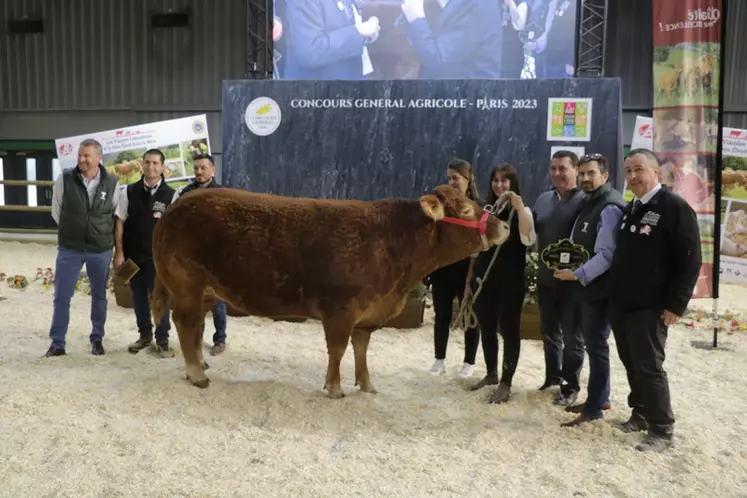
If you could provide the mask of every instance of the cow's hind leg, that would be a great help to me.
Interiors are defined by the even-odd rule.
[[[204,361],[202,357],[201,344],[201,327],[204,317],[199,301],[195,302],[186,301],[176,306],[173,311],[173,319],[176,326],[184,359],[187,379],[194,385],[201,388],[208,388],[210,381],[204,373]]]
[[[349,317],[344,315],[334,315],[323,320],[323,324],[328,353],[328,367],[324,387],[328,392],[329,397],[335,399],[343,398],[345,395],[341,388],[340,375],[340,364],[346,350],[351,334],[353,323]]]
[[[355,373],[356,385],[359,386],[361,391],[373,394],[377,392],[373,386],[370,377],[367,365],[367,351],[369,344],[372,331],[366,330],[354,329],[352,333],[352,344],[354,352],[355,362]]]

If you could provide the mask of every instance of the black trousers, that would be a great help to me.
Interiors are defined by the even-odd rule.
[[[665,344],[669,330],[660,317],[662,309],[650,309],[622,310],[610,305],[610,320],[617,347],[619,357],[626,370],[630,391],[627,404],[633,409],[633,416],[642,417],[648,422],[650,432],[671,437],[675,421],[672,409],[667,374],[662,366],[665,360]]]
[[[585,354],[583,337],[577,303],[573,300],[570,286],[560,284],[551,286],[538,285],[538,296],[540,315],[540,322],[543,338],[546,374],[546,381],[565,381],[561,386],[562,393],[567,394],[580,391],[580,376]]]
[[[432,279],[432,294],[435,317],[434,334],[435,358],[439,360],[445,360],[452,316],[452,304],[455,297],[459,299],[460,305],[462,301],[466,282],[466,278],[461,281],[457,279]],[[479,329],[469,328],[464,333],[465,350],[464,357],[464,362],[474,366],[479,342]]]
[[[479,321],[483,353],[488,374],[497,374],[499,346],[498,333],[502,334],[504,346],[503,351],[502,373],[500,382],[510,387],[518,364],[521,343],[520,332],[521,315],[525,293],[523,285],[516,286],[488,287],[483,287],[474,304],[474,309]]]

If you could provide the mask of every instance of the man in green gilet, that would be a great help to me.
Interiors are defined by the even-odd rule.
[[[575,271],[567,270],[555,271],[555,278],[575,282],[572,290],[573,298],[577,302],[582,333],[589,359],[590,372],[585,403],[569,407],[568,411],[580,414],[574,419],[563,426],[576,426],[589,421],[601,419],[603,410],[609,408],[610,384],[610,371],[608,339],[611,331],[609,323],[607,278],[616,247],[617,233],[625,203],[622,195],[608,183],[609,171],[606,158],[599,154],[593,154],[579,159],[579,180],[585,195],[571,233],[571,240],[576,244],[583,246],[590,256],[589,260]]]
[[[50,331],[51,345],[44,357],[65,355],[66,337],[70,315],[70,302],[82,269],[85,263],[91,291],[91,316],[92,330],[90,334],[91,354],[103,356],[104,350],[102,342],[107,313],[106,287],[114,244],[114,213],[118,198],[118,180],[116,176],[108,173],[102,165],[103,155],[100,143],[92,139],[86,139],[79,145],[77,166],[64,170],[53,185],[52,216],[58,225],[58,252],[56,260],[54,288],[54,309]]]

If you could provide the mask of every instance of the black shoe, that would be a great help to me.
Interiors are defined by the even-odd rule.
[[[152,344],[152,336],[145,336],[141,335],[139,339],[133,343],[128,346],[128,352],[135,354],[141,350],[146,348]]]
[[[549,388],[553,386],[559,386],[561,383],[561,381],[556,379],[557,380],[546,380],[543,385],[539,388],[539,391],[544,391]]]
[[[632,415],[629,420],[617,426],[618,429],[625,433],[640,432],[648,430],[648,425],[647,421],[638,415]]]
[[[578,392],[561,393],[562,392],[553,400],[553,404],[564,406],[570,406],[575,403],[578,397]]]
[[[92,347],[91,352],[92,355],[104,355],[105,351],[103,345],[101,341],[92,341],[91,343]]]
[[[643,452],[660,452],[667,449],[673,445],[673,441],[671,436],[665,436],[649,432],[643,442],[636,446],[636,450]]]
[[[48,350],[43,356],[43,358],[46,357],[53,357],[66,355],[66,352],[64,348],[54,347],[56,346],[51,346]]]

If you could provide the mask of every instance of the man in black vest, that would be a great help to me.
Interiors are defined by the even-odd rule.
[[[611,265],[616,243],[616,237],[625,204],[623,196],[608,183],[609,173],[606,159],[599,154],[581,157],[579,164],[579,178],[582,189],[586,194],[571,234],[572,242],[583,246],[591,258],[577,270],[558,270],[554,275],[557,279],[576,282],[573,289],[573,297],[578,303],[580,323],[589,359],[590,372],[585,403],[570,407],[566,410],[580,415],[562,426],[575,426],[593,420],[602,419],[602,410],[609,407],[610,385],[610,372],[608,339],[610,332],[607,292],[608,271]]]
[[[78,152],[78,163],[76,167],[67,169],[60,174],[53,187],[51,214],[58,225],[58,251],[56,260],[54,288],[54,309],[50,331],[51,345],[44,357],[51,357],[65,355],[66,336],[69,323],[70,303],[84,263],[85,263],[91,291],[91,316],[92,330],[90,336],[92,355],[101,355],[105,353],[102,342],[107,314],[107,304],[106,288],[114,243],[114,214],[118,201],[117,189],[118,183],[117,177],[108,173],[102,165],[102,147],[96,140],[86,139],[81,142]]]
[[[152,250],[153,230],[166,209],[176,198],[176,191],[166,184],[163,174],[165,157],[159,149],[151,149],[146,152],[142,159],[143,175],[139,181],[122,190],[116,214],[115,240],[117,251],[114,262],[115,268],[119,268],[128,257],[139,266],[139,270],[129,282],[139,335],[139,339],[127,348],[133,354],[151,345],[153,339],[153,329],[149,299],[154,287],[155,273]],[[169,347],[169,316],[168,309],[155,329],[156,351],[161,358],[173,357],[174,353]]]
[[[177,196],[182,196],[194,190],[202,188],[221,188],[221,186],[215,179],[216,168],[213,157],[208,154],[197,154],[193,160],[193,164],[195,180],[183,187],[177,192]],[[213,345],[210,351],[211,355],[216,355],[225,351],[227,317],[227,310],[225,301],[217,300],[212,308],[213,320],[215,328],[215,332],[213,336]],[[204,321],[202,332],[204,335]]]
[[[577,315],[577,307],[571,296],[572,283],[554,279],[552,270],[539,259],[537,291],[545,359],[545,380],[539,389],[543,391],[554,385],[560,385],[560,392],[553,403],[568,406],[574,403],[580,390],[580,378],[584,357],[583,337]],[[569,237],[584,194],[577,186],[578,158],[572,151],[561,150],[554,153],[551,159],[550,172],[553,188],[541,194],[535,202],[533,211],[539,253],[552,244]]]
[[[636,198],[625,209],[618,233],[618,239],[609,278],[610,319],[620,358],[626,369],[630,390],[628,403],[632,410],[632,417],[619,428],[625,432],[648,431],[647,438],[636,448],[641,451],[661,451],[672,445],[674,422],[667,376],[663,366],[668,327],[676,323],[686,310],[696,285],[702,261],[700,237],[696,214],[686,201],[658,182],[659,161],[651,151],[646,149],[633,149],[625,159],[626,182]]]

